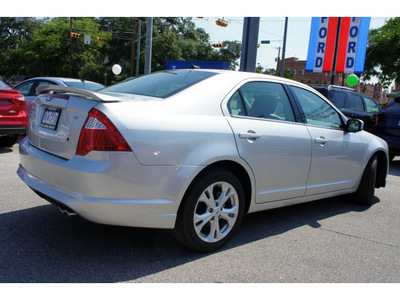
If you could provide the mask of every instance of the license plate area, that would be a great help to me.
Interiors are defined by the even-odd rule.
[[[53,108],[45,108],[42,118],[40,126],[51,130],[56,130],[57,128],[58,122],[60,117],[61,109]]]

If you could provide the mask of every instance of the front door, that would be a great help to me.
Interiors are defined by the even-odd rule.
[[[304,124],[295,122],[293,111],[290,102],[282,85],[277,83],[258,81],[244,84],[229,100],[228,107],[231,116],[227,118],[235,136],[239,154],[251,167],[256,179],[256,202],[261,203],[299,197],[304,196],[311,157],[311,146],[310,137],[307,128]]]

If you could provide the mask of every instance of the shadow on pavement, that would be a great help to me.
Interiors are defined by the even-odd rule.
[[[13,151],[13,148],[11,147],[4,147],[0,146],[0,154],[7,153],[9,153]]]
[[[91,223],[78,217],[69,218],[59,213],[57,209],[50,204],[0,215],[0,282],[9,283],[41,282],[48,283],[59,282],[90,283],[119,282],[139,279],[213,254],[204,254],[194,253],[181,246],[173,237],[171,231],[166,230],[144,229],[109,226]],[[289,231],[295,228],[307,225],[318,228],[320,220],[352,211],[361,212],[368,208],[349,202],[346,197],[339,197],[283,208],[252,214],[246,216],[239,231],[230,242],[221,252]]]

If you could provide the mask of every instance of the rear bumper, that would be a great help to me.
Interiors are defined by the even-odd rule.
[[[1,125],[0,128],[0,136],[3,135],[14,135],[25,134],[26,132],[26,126],[22,125]]]
[[[21,163],[17,172],[20,178],[30,187],[46,200],[76,213],[84,218],[97,223],[125,226],[156,228],[174,228],[177,213],[183,194],[187,187],[188,180],[198,167],[192,166],[144,166],[139,163],[132,152],[93,152],[84,157],[77,156],[70,160],[66,160],[44,152],[30,145],[28,138],[20,144],[20,153]]]

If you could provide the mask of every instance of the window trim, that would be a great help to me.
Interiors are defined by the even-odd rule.
[[[228,116],[233,118],[248,119],[262,121],[282,122],[286,123],[295,124],[299,125],[304,123],[300,113],[298,109],[298,105],[292,95],[292,93],[287,84],[283,82],[271,80],[267,80],[260,78],[254,78],[252,79],[247,79],[241,82],[233,88],[231,92],[228,94],[223,102],[223,106],[226,110],[227,114],[224,113],[225,116]],[[253,83],[255,82],[272,83],[279,84],[282,86],[291,106],[295,121],[280,120],[263,118],[259,118],[248,116],[247,108],[245,104],[243,99],[243,95],[241,89],[245,84],[249,83]],[[238,90],[240,97],[243,106],[245,110],[245,116],[239,115],[232,115],[229,110],[228,103],[232,97]]]
[[[341,111],[337,109],[328,102],[326,101],[321,97],[317,94],[311,90],[305,87],[294,85],[287,85],[290,90],[294,100],[295,101],[299,111],[302,118],[302,121],[304,125],[309,126],[320,128],[335,130],[345,131],[345,126],[347,119],[347,118]],[[292,87],[296,87],[302,89],[303,89],[313,94],[321,99],[335,111],[338,113],[341,123],[341,127],[339,128],[328,127],[319,125],[312,124],[308,123],[304,112],[300,102],[292,88]]]

